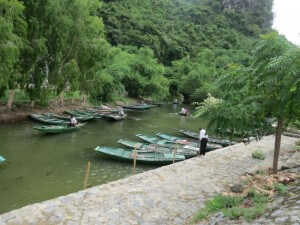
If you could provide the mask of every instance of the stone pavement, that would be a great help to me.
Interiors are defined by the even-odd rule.
[[[204,206],[204,202],[209,198],[227,189],[230,184],[235,183],[241,175],[272,166],[273,151],[274,145],[274,135],[265,137],[258,142],[253,142],[247,145],[239,144],[214,151],[209,153],[203,157],[198,157],[126,178],[121,180],[98,186],[82,191],[39,203],[27,206],[7,213],[0,216],[0,224],[6,224],[10,225],[17,224],[65,224],[69,225],[84,224],[130,225],[139,224],[143,225],[160,224],[185,224],[198,210]],[[282,136],[281,154],[290,149],[294,146],[295,141],[300,139]],[[252,150],[262,150],[267,156],[265,160],[258,160],[251,157]]]

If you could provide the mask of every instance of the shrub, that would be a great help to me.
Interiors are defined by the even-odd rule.
[[[263,152],[259,150],[256,150],[252,152],[252,158],[261,159],[259,160],[264,160],[265,158],[265,156]]]

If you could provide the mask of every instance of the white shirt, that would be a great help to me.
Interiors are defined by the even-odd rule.
[[[206,131],[207,130],[201,129],[199,135],[199,139],[201,142],[202,138],[208,138],[208,134],[207,136]]]
[[[71,118],[71,124],[77,124],[77,121],[75,117]]]

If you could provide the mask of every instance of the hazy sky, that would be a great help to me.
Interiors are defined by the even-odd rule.
[[[279,31],[279,33],[285,35],[287,39],[294,43],[298,45],[300,45],[300,0],[274,0],[273,10],[274,14],[274,19],[273,28]]]

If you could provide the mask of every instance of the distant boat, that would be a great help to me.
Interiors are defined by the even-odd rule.
[[[155,105],[151,105],[143,103],[139,103],[141,104],[126,105],[125,104],[124,108],[136,110],[142,110],[151,108],[157,106]]]
[[[182,116],[187,116],[189,114],[187,113],[179,112],[178,114]]]
[[[6,159],[4,157],[0,156],[0,163],[3,163]]]
[[[145,152],[156,152],[173,154],[174,150],[175,150],[175,146],[172,148],[162,146],[153,144],[146,144],[139,142],[128,140],[121,139],[117,141],[117,142],[123,145],[132,149],[136,148],[140,151]],[[176,154],[184,155],[187,158],[197,156],[198,152],[198,148],[195,150],[190,149],[183,146],[176,146]]]
[[[30,117],[39,122],[40,122],[52,125],[59,125],[68,124],[70,123],[64,120],[51,117],[45,115],[35,114],[31,114]]]
[[[172,154],[163,153],[155,152],[138,152],[137,150],[136,161],[138,163],[152,164],[159,165],[164,165],[171,164],[173,161],[174,155]],[[134,152],[131,148],[131,150],[121,148],[98,146],[95,150],[109,157],[120,161],[133,162],[134,160]],[[175,162],[182,161],[186,159],[183,155],[175,155]]]
[[[215,138],[208,138],[208,142],[210,143],[222,145],[224,147],[231,145],[237,144],[237,142],[235,142],[227,140],[223,140]],[[180,130],[181,133],[192,138],[199,140],[199,135],[198,133],[184,130]]]
[[[32,128],[43,132],[54,134],[57,134],[69,132],[73,131],[78,130],[86,124],[87,123],[82,123],[84,124],[79,124],[75,126],[62,125],[48,126],[36,126]]]

